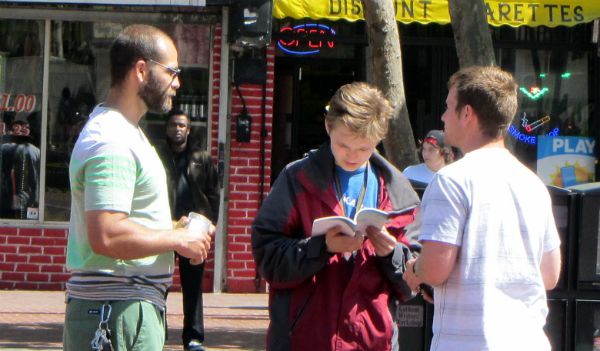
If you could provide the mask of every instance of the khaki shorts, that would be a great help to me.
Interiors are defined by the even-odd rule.
[[[135,300],[128,300],[124,301],[110,301],[112,309],[108,325],[111,332],[111,340],[115,351],[162,351],[165,340],[165,332],[164,315],[159,308],[148,302]],[[67,303],[65,318],[65,324],[63,332],[63,350],[72,351],[90,350],[92,341],[100,322],[100,312],[103,302],[90,300],[72,299]]]

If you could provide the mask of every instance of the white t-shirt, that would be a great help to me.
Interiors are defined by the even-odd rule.
[[[553,216],[550,197],[546,188],[537,176],[523,165],[504,148],[486,148],[473,151],[460,160],[441,169],[430,183],[424,195],[422,206],[422,226],[420,240],[436,241],[459,246],[456,265],[445,283],[435,287],[435,307],[431,350],[550,350],[550,344],[543,330],[548,312],[545,290],[540,270],[543,253],[559,248],[560,242]]]
[[[404,169],[403,173],[408,179],[413,180],[427,184],[430,183],[436,173],[432,171],[427,167],[425,163],[409,166]]]

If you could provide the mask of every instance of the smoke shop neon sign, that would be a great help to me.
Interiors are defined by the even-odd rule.
[[[332,49],[336,46],[335,41],[336,31],[327,25],[311,23],[293,26],[285,26],[280,28],[279,33],[283,38],[277,41],[277,45],[279,49],[288,54],[304,56],[317,54],[326,49]]]

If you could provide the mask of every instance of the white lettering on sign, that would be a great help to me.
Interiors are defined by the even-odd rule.
[[[424,318],[424,310],[423,306],[417,305],[400,305],[397,312],[398,313],[397,317],[398,324],[401,328],[408,327],[417,327],[419,328],[423,326]]]
[[[593,154],[595,144],[595,140],[581,139],[576,140],[568,139],[554,138],[552,144],[552,149],[553,153],[559,152],[570,153],[589,154]],[[575,143],[575,145],[572,144]]]

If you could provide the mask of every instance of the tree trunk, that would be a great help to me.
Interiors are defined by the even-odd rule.
[[[394,112],[390,121],[388,136],[383,140],[386,158],[398,168],[403,170],[406,166],[418,163],[417,149],[408,113],[404,91],[400,41],[394,8],[392,0],[363,0],[363,5],[369,44],[372,51],[372,59],[368,68],[373,84],[379,88],[394,106]]]
[[[459,64],[461,68],[477,65],[486,66],[495,65],[495,59],[493,45],[486,14],[485,4],[483,0],[448,0],[449,9]]]

